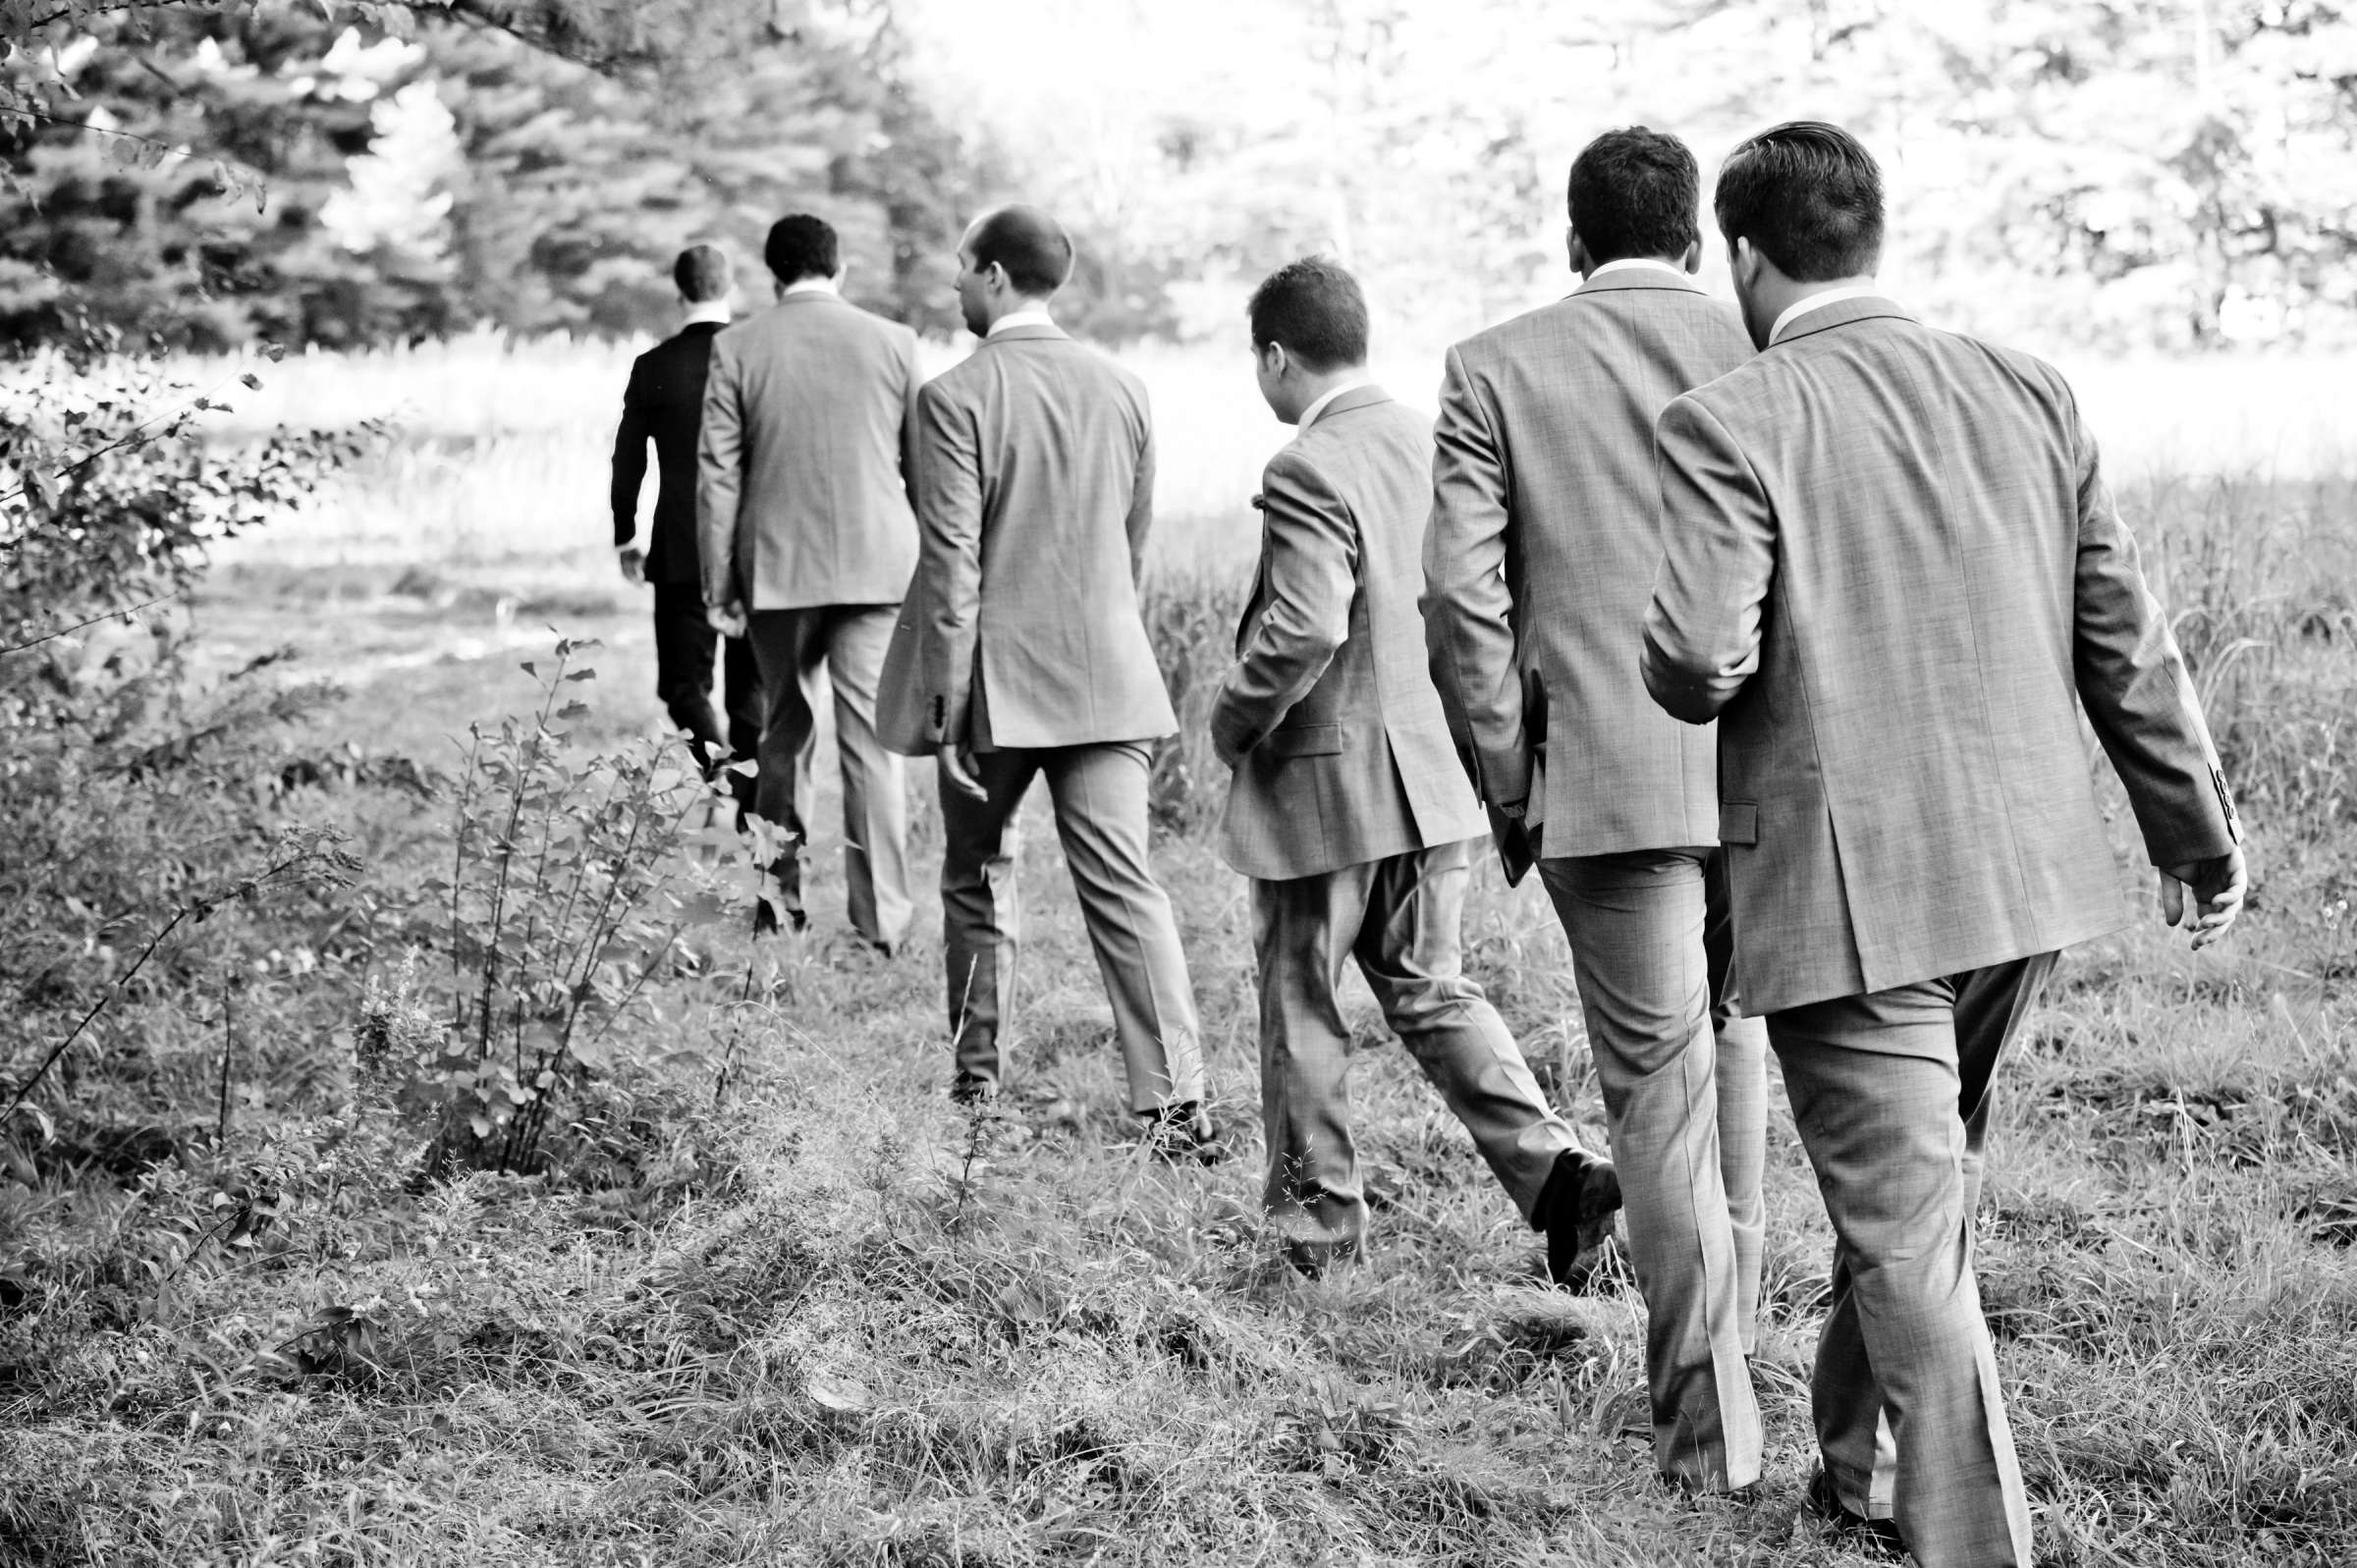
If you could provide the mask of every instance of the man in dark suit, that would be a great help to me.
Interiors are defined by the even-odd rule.
[[[674,725],[687,733],[698,763],[709,772],[733,759],[753,759],[761,731],[760,686],[751,652],[742,637],[726,637],[723,667],[728,723],[725,739],[711,701],[717,633],[706,620],[696,518],[697,443],[713,338],[730,319],[731,266],[724,250],[699,243],[679,254],[672,273],[687,314],[682,330],[633,361],[612,461],[611,507],[621,567],[628,580],[653,584],[657,693]],[[651,438],[658,465],[658,495],[644,550],[636,544],[635,515]],[[731,780],[740,801],[750,801],[750,781]]]
[[[1690,724],[1718,719],[1720,823],[1732,893],[1737,993],[1765,1023],[1837,1240],[1811,1393],[1823,1468],[1809,1491],[1818,1512],[1909,1549],[1922,1568],[2029,1568],[2031,1520],[1974,1272],[1974,1225],[1997,1065],[2062,949],[2121,924],[2113,855],[2082,744],[2082,712],[2124,784],[2171,922],[2186,917],[2197,948],[2225,935],[2245,892],[2239,826],[2191,680],[2100,470],[2096,445],[2062,377],[2030,356],[1928,327],[1874,286],[1885,219],[1880,171],[1864,147],[1837,127],[1808,121],[1775,128],[1738,146],[1721,170],[1714,205],[1756,358],[1667,405],[1657,426],[1663,563],[1643,628],[1642,676],[1657,702]]]

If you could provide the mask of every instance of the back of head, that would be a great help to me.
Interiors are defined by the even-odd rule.
[[[977,272],[995,264],[1003,268],[1012,287],[1023,297],[1043,298],[1053,295],[1069,278],[1074,262],[1074,248],[1065,229],[1044,210],[1014,203],[989,213],[973,226],[966,243]]]
[[[1314,255],[1288,263],[1264,279],[1251,296],[1247,308],[1253,342],[1256,350],[1282,343],[1289,356],[1311,371],[1324,372],[1364,364],[1369,349],[1369,316],[1363,294],[1355,278],[1335,260]]]
[[[1677,259],[1698,240],[1699,171],[1691,152],[1677,137],[1638,126],[1608,132],[1591,141],[1576,157],[1570,171],[1567,195],[1570,222],[1593,261],[1599,264],[1628,258]]]
[[[732,267],[726,252],[712,243],[697,243],[681,252],[675,262],[672,275],[681,297],[691,303],[704,303],[726,297],[732,287]]]
[[[797,213],[781,218],[770,230],[764,248],[764,260],[780,285],[790,285],[810,278],[833,278],[841,269],[838,233],[826,221],[811,214]]]
[[[1714,202],[1717,221],[1731,249],[1737,238],[1746,240],[1791,281],[1809,283],[1872,274],[1879,264],[1885,225],[1885,198],[1879,166],[1861,142],[1844,130],[1825,122],[1805,121],[1778,125],[1749,138],[1731,152],[1720,172]]]

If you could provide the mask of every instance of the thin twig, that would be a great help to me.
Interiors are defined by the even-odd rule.
[[[109,620],[127,618],[143,610],[182,598],[182,592],[175,591],[129,606],[104,612],[23,642],[0,647],[0,658],[25,651]]]
[[[217,1139],[217,1147],[226,1147],[230,1118],[230,1083],[235,1041],[234,1026],[234,991],[225,978],[222,993],[224,1011],[224,1045],[219,1082]]]

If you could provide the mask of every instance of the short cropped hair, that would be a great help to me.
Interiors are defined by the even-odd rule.
[[[1880,167],[1861,142],[1843,129],[1824,122],[1806,121],[1778,125],[1747,139],[1730,153],[1719,175],[1714,203],[1717,221],[1731,249],[1736,239],[1743,238],[1795,282],[1819,282],[1874,272],[1879,262],[1885,228],[1885,199]]]
[[[779,283],[786,286],[807,278],[831,278],[841,269],[838,234],[825,220],[802,212],[782,217],[769,231],[764,250],[764,260]]]
[[[1693,155],[1677,137],[1638,126],[1604,133],[1588,144],[1573,161],[1568,180],[1567,200],[1570,222],[1591,257],[1597,264],[1632,257],[1679,258],[1698,239],[1699,170]]]
[[[1313,371],[1327,371],[1361,364],[1366,360],[1369,342],[1369,316],[1363,294],[1355,278],[1336,261],[1321,255],[1291,261],[1263,280],[1251,295],[1247,308],[1252,338],[1256,350],[1281,343],[1290,355]]]
[[[732,286],[732,266],[727,253],[712,243],[697,243],[681,252],[675,262],[672,274],[677,289],[685,300],[700,303],[726,297]]]
[[[1004,269],[1014,289],[1025,297],[1042,297],[1053,295],[1069,278],[1074,262],[1074,248],[1066,231],[1053,217],[1033,206],[1015,204],[996,209],[979,221],[970,235],[970,251],[977,271],[996,263]]]

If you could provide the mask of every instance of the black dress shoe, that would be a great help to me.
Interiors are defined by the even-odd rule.
[[[953,1104],[964,1108],[975,1108],[987,1106],[997,1099],[996,1085],[993,1081],[959,1072],[953,1079],[948,1093]]]
[[[1609,1161],[1577,1148],[1562,1152],[1537,1203],[1533,1225],[1546,1233],[1549,1276],[1556,1285],[1576,1290],[1583,1287],[1611,1231],[1614,1214],[1621,1207],[1621,1194],[1616,1168]]]
[[[1838,1541],[1868,1555],[1893,1562],[1907,1555],[1907,1545],[1893,1519],[1873,1518],[1857,1514],[1842,1503],[1828,1473],[1820,1466],[1811,1477],[1804,1497],[1804,1508],[1824,1521]]]
[[[1197,1102],[1182,1102],[1143,1113],[1146,1146],[1156,1157],[1174,1163],[1190,1160],[1205,1165],[1218,1163],[1227,1154],[1209,1117]]]
[[[753,935],[757,937],[777,935],[782,929],[776,906],[768,897],[757,898],[752,927]],[[807,930],[808,920],[806,913],[798,908],[789,908],[787,912],[787,919],[795,933],[799,934]]]

